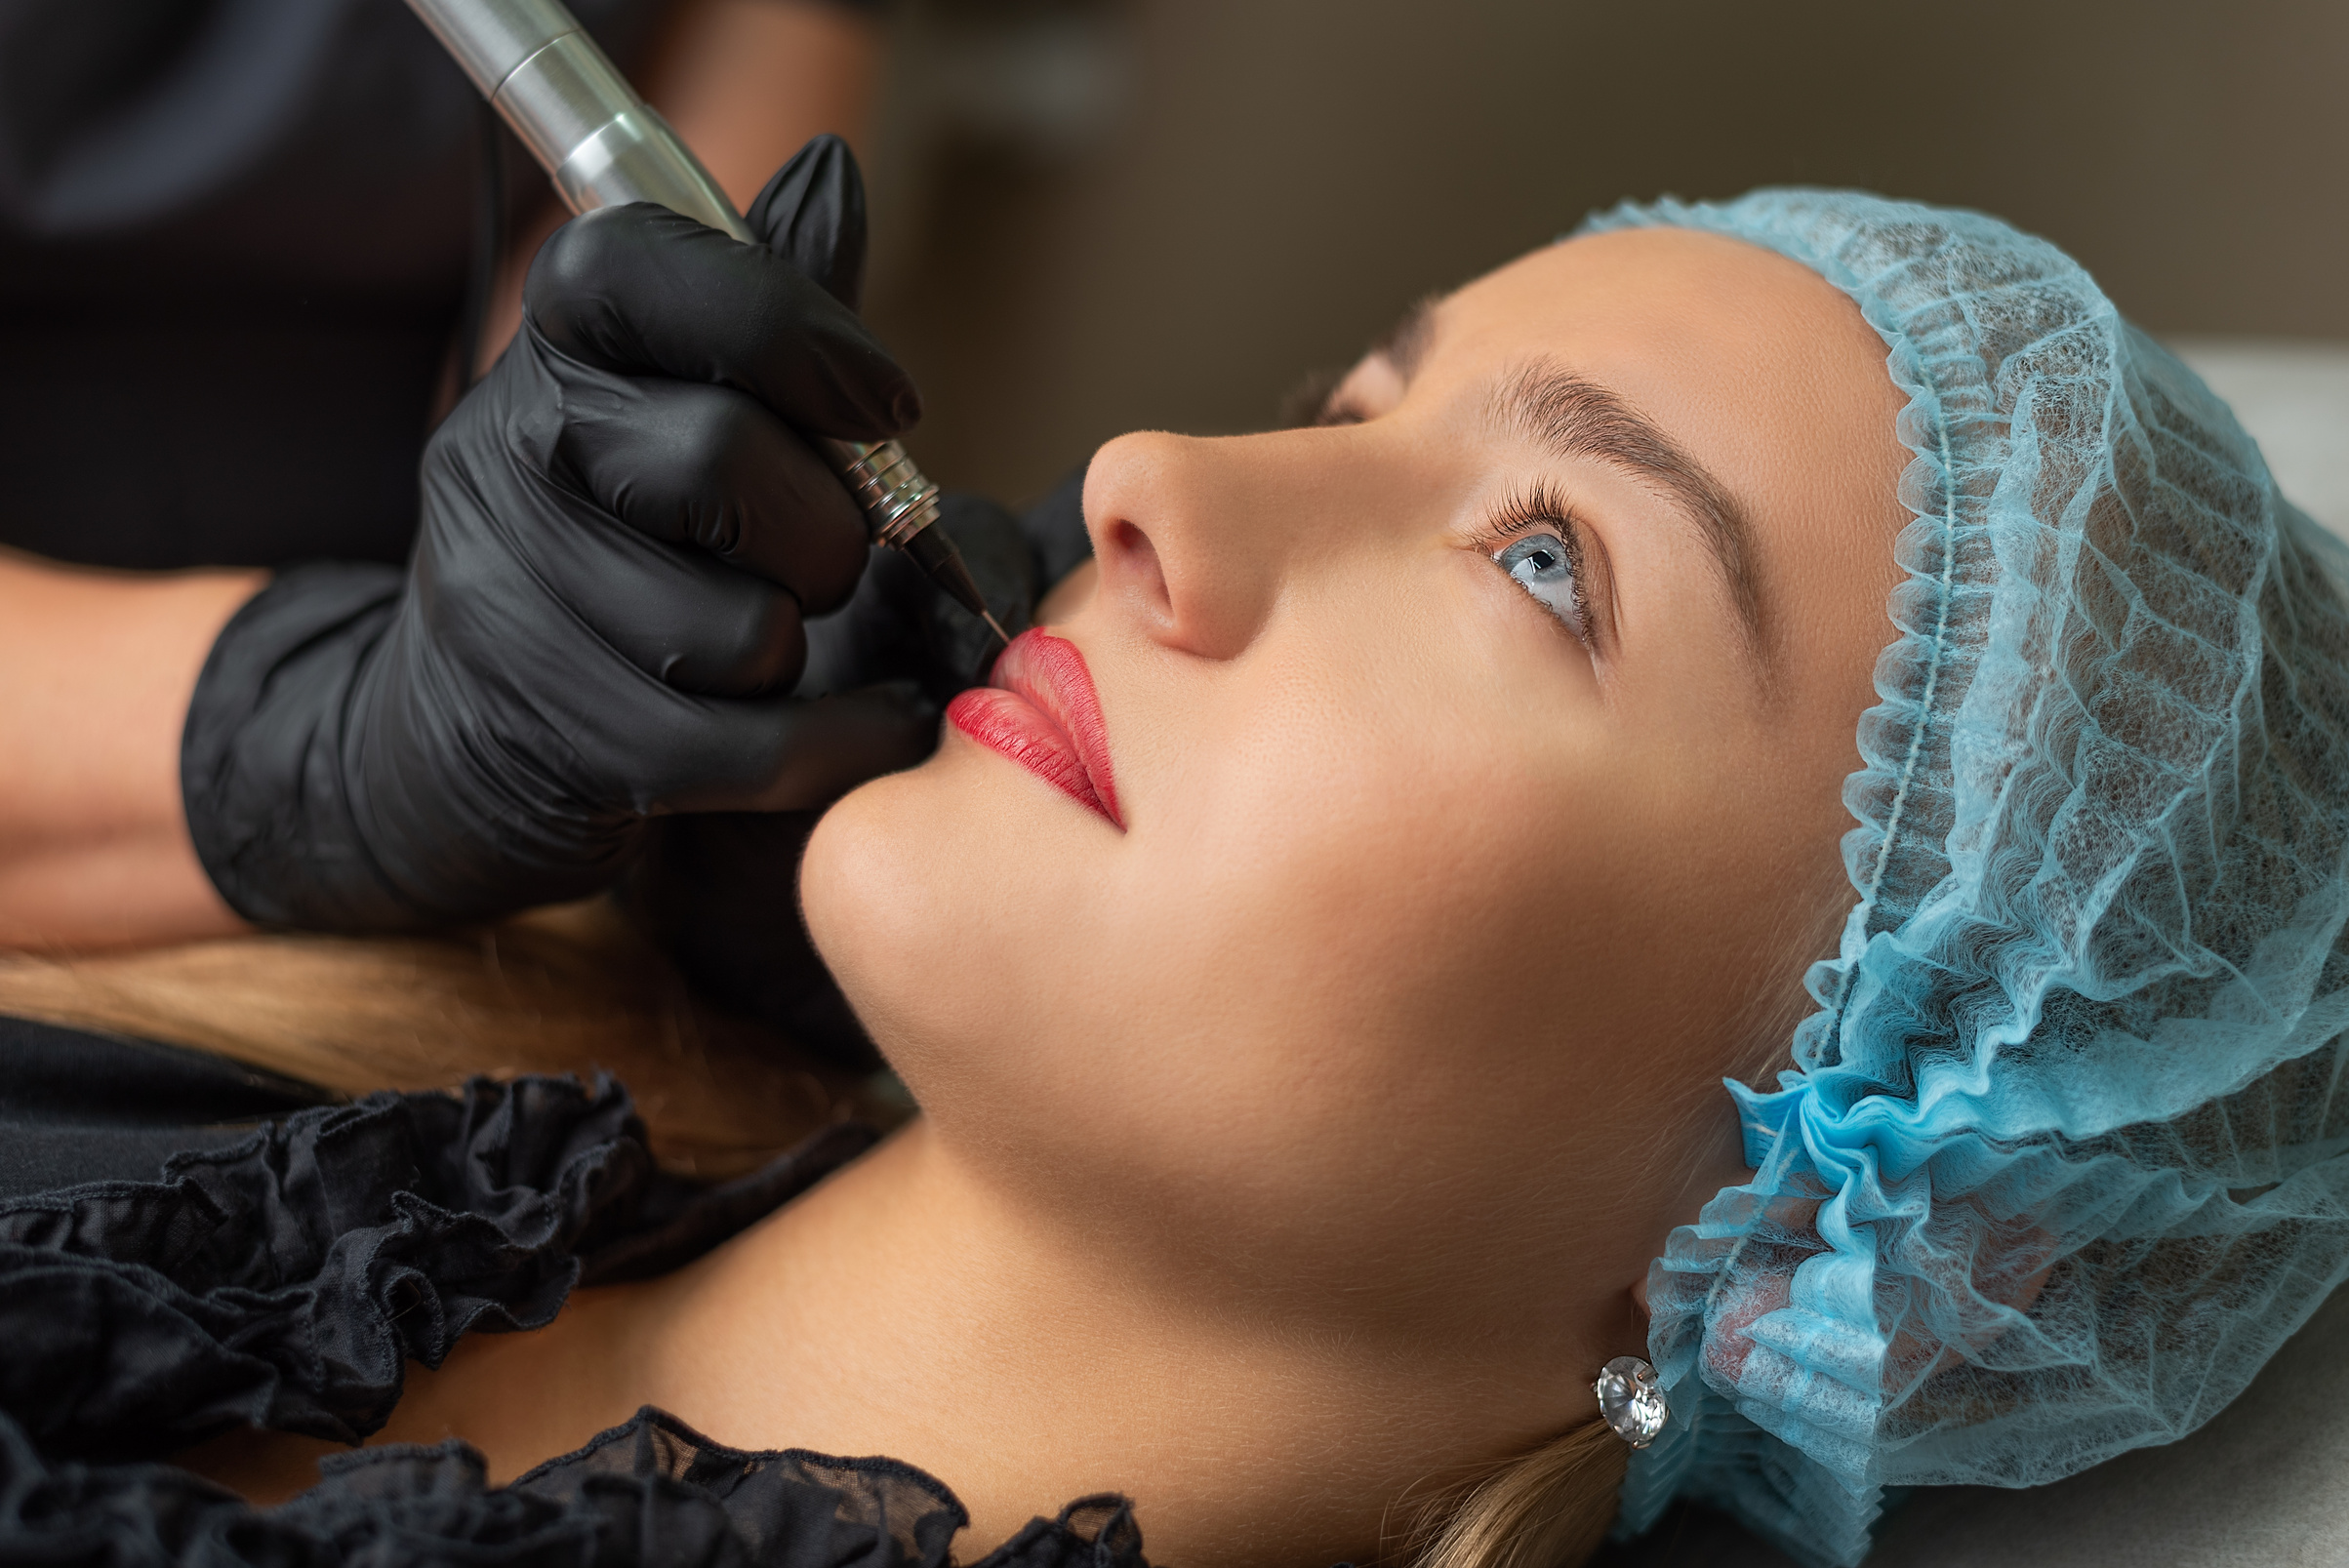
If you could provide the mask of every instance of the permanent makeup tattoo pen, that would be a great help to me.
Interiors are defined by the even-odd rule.
[[[559,0],[406,0],[546,170],[573,212],[639,201],[653,202],[749,243],[755,239],[719,186],[667,123],[640,99]],[[983,620],[1000,640],[1010,640],[988,607],[961,554],[938,522],[940,494],[895,439],[875,443],[817,439],[864,511],[874,543],[906,552],[940,588]]]

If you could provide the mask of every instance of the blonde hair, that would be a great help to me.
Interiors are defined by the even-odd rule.
[[[0,1014],[198,1048],[342,1093],[446,1088],[477,1073],[501,1078],[535,1072],[611,1073],[632,1090],[656,1155],[668,1168],[716,1180],[747,1173],[832,1119],[902,1120],[903,1107],[873,1094],[866,1077],[824,1065],[771,1030],[709,1007],[606,901],[594,901],[529,912],[486,928],[445,936],[379,940],[262,934],[155,949],[64,956],[0,953]]]
[[[1404,1510],[1411,1522],[1396,1555],[1412,1568],[1574,1568],[1596,1550],[1614,1518],[1629,1450],[1596,1416],[1542,1445]]]

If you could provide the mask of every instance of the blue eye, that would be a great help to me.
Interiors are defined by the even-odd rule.
[[[1520,537],[1494,554],[1493,560],[1578,637],[1587,636],[1585,608],[1576,570],[1576,549],[1557,533],[1543,532]]]

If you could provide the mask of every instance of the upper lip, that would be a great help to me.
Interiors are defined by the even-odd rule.
[[[1019,695],[1036,707],[1067,738],[1106,815],[1121,828],[1125,825],[1116,794],[1105,725],[1096,689],[1081,651],[1072,641],[1033,627],[1014,639],[998,658],[991,673],[990,685]]]

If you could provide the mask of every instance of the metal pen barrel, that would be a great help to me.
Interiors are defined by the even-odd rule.
[[[653,201],[747,242],[753,238],[722,190],[667,123],[642,101],[559,0],[408,0],[412,8],[548,174],[568,206],[577,213],[636,201]]]
[[[406,0],[547,173],[566,203],[576,213],[640,201],[659,204],[745,242],[756,241],[723,191],[674,131],[635,92],[559,0]],[[949,538],[930,528],[939,518],[939,492],[895,440],[872,443],[816,438],[857,500],[875,543],[910,553],[933,581],[1008,641]]]

